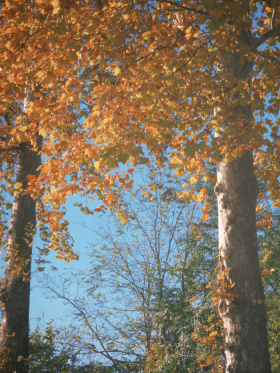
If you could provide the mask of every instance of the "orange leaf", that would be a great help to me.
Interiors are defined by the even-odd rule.
[[[204,213],[201,218],[203,222],[209,219],[209,214],[208,213]]]

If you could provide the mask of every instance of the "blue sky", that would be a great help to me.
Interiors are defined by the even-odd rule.
[[[77,196],[71,196],[66,205],[67,211],[66,218],[69,222],[69,230],[75,242],[74,251],[80,253],[80,258],[78,261],[74,260],[67,263],[63,260],[57,260],[54,252],[50,252],[46,258],[45,258],[48,262],[45,267],[45,272],[51,274],[51,273],[56,275],[66,273],[70,274],[72,270],[85,269],[88,267],[87,246],[93,239],[92,234],[87,228],[80,225],[88,219],[88,217],[80,211],[78,207],[72,206],[76,202],[81,202]],[[65,318],[65,314],[70,311],[70,308],[63,304],[62,301],[55,299],[50,299],[46,297],[46,292],[38,282],[38,280],[42,279],[42,272],[38,272],[38,266],[33,259],[32,266],[31,293],[30,304],[30,330],[33,331],[37,326],[44,327],[52,319],[57,320],[58,326]],[[39,249],[43,244],[38,234],[37,234],[34,241],[33,248],[33,258],[36,258]],[[5,268],[5,262],[3,258],[6,252],[2,252],[0,255],[0,278],[4,278]],[[56,267],[58,271],[51,271],[52,266]],[[100,201],[96,201],[96,206],[98,206]]]
[[[75,244],[74,251],[80,253],[80,257],[79,261],[73,260],[67,263],[63,260],[57,260],[54,252],[50,252],[45,259],[50,262],[45,267],[45,273],[56,275],[61,274],[66,272],[70,275],[73,270],[78,269],[85,269],[88,267],[87,246],[92,240],[92,235],[87,228],[81,225],[88,217],[80,211],[78,207],[72,206],[76,202],[80,202],[76,196],[71,196],[66,205],[67,211],[66,218],[69,222],[69,231],[73,237]],[[43,273],[38,271],[38,267],[33,259],[32,268],[31,292],[30,307],[30,330],[33,331],[37,325],[44,327],[52,319],[57,319],[59,325],[61,319],[62,322],[66,313],[70,311],[70,308],[63,304],[62,300],[54,299],[50,299],[46,297],[46,291],[37,281],[43,278]],[[42,243],[37,234],[34,242],[33,249],[33,254],[36,258],[37,249]],[[58,271],[51,271],[52,266],[56,267]]]
[[[74,240],[74,252],[79,254],[79,260],[73,260],[68,263],[61,259],[57,261],[55,252],[50,252],[44,259],[49,262],[45,266],[45,272],[38,272],[38,266],[35,262],[38,250],[43,244],[38,234],[36,235],[33,246],[33,255],[31,285],[30,312],[30,330],[33,331],[38,326],[43,329],[51,320],[55,320],[55,325],[60,326],[71,321],[65,318],[66,314],[73,312],[73,308],[66,304],[62,301],[53,297],[50,298],[50,294],[41,282],[45,274],[55,278],[70,276],[78,270],[86,270],[90,268],[90,260],[88,256],[91,250],[88,245],[97,242],[97,238],[90,229],[90,225],[94,222],[92,215],[86,215],[73,203],[83,203],[84,207],[86,204],[86,197],[81,197],[78,195],[69,197],[66,203],[66,214],[65,218],[69,223],[68,229]],[[95,202],[90,202],[89,209],[93,209],[103,204],[96,196]],[[135,184],[144,182],[137,174],[134,177]],[[52,271],[51,267],[56,267],[58,270]],[[104,213],[95,213],[95,217],[98,217],[98,214],[105,214]],[[136,167],[135,173],[138,171]]]

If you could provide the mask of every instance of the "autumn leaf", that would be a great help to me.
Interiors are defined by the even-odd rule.
[[[203,222],[207,221],[209,218],[209,214],[208,213],[204,213],[201,218]]]
[[[121,68],[117,66],[114,68],[114,73],[116,76],[120,74],[121,72]]]
[[[22,183],[20,182],[16,182],[14,186],[16,190],[17,189],[21,189],[22,187]]]

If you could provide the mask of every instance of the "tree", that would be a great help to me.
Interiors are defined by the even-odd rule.
[[[114,373],[112,370],[94,363],[90,364],[82,364],[77,361],[76,353],[72,348],[71,341],[67,346],[63,339],[64,337],[63,333],[51,326],[47,326],[43,331],[38,328],[30,335],[30,345],[29,368],[29,373],[89,373],[93,372],[100,373]]]
[[[135,164],[143,162],[145,157],[141,146],[145,146],[160,157],[163,149],[174,149],[172,163],[182,177],[187,171],[193,175],[189,182],[196,183],[206,172],[204,165],[206,159],[217,163],[217,183],[216,188],[219,215],[220,277],[224,279],[220,292],[221,297],[219,308],[225,330],[225,349],[227,360],[227,372],[270,372],[264,297],[258,258],[255,211],[258,192],[255,170],[267,180],[271,198],[277,200],[279,187],[279,166],[274,166],[279,153],[276,137],[268,138],[263,135],[268,131],[277,132],[276,122],[265,118],[266,112],[277,116],[279,105],[277,96],[279,91],[277,60],[280,52],[277,43],[280,33],[278,4],[246,1],[179,1],[142,2],[134,5],[124,2],[105,4],[99,14],[106,34],[101,31],[99,35],[89,36],[83,52],[83,58],[115,75],[119,84],[98,83],[91,93],[94,109],[84,123],[94,131],[93,147],[89,152],[95,161],[95,172],[104,174],[108,181],[123,180],[119,175],[112,177],[109,171],[117,167],[118,163],[129,161]],[[104,186],[100,196],[107,204],[114,203],[112,192],[105,192]],[[257,113],[261,120],[255,118]]]
[[[90,355],[90,359],[98,360],[99,354],[108,359],[108,370],[114,364],[116,372],[138,372],[141,366],[147,372],[185,372],[187,368],[191,371],[222,371],[223,361],[221,353],[223,342],[220,333],[220,326],[215,308],[217,293],[214,280],[216,262],[213,256],[217,253],[215,245],[216,217],[216,208],[207,222],[200,222],[200,207],[198,201],[186,203],[186,199],[176,198],[176,190],[180,190],[180,182],[170,171],[152,168],[151,175],[146,171],[136,180],[141,180],[141,184],[126,193],[122,198],[123,214],[120,221],[115,211],[97,218],[88,226],[98,243],[93,244],[91,258],[93,269],[79,273],[66,273],[59,282],[54,281],[52,274],[49,278],[44,277],[42,284],[44,289],[49,288],[52,296],[61,298],[74,307],[70,315],[73,325],[73,313],[76,317],[75,326],[68,328],[68,336],[64,343],[78,359]],[[277,338],[279,329],[277,281],[278,245],[279,230],[278,223],[278,210],[270,214],[270,220],[265,219],[268,215],[263,208],[267,201],[264,194],[258,199],[258,239],[261,252],[265,290],[268,295],[269,339],[273,371],[277,371],[279,363],[278,355],[279,345]],[[163,281],[159,281],[159,273],[165,273]],[[137,350],[142,353],[141,360]],[[212,278],[212,287],[208,284]],[[89,204],[87,214],[91,211]],[[190,229],[185,230],[186,224]],[[263,185],[260,192],[264,192]],[[83,229],[87,228],[84,222]]]
[[[73,329],[75,350],[81,355],[92,356],[95,361],[99,357],[119,372],[184,372],[188,369],[208,371],[222,367],[224,362],[221,347],[222,341],[218,315],[212,304],[211,300],[214,289],[208,283],[215,278],[216,262],[214,258],[217,254],[215,226],[216,212],[214,208],[211,219],[205,222],[200,222],[202,193],[197,193],[196,200],[188,200],[177,195],[182,183],[169,166],[165,169],[150,162],[149,167],[145,167],[138,174],[139,185],[126,192],[120,199],[122,214],[112,207],[111,212],[94,219],[88,228],[94,233],[91,258],[92,267],[89,271],[64,275],[61,281],[54,281],[53,275],[42,278],[42,287],[51,291],[51,296],[59,297],[73,308],[76,319]],[[86,211],[91,212],[89,205]]]
[[[213,179],[204,166],[206,161],[217,163],[217,191],[219,212],[220,278],[224,278],[220,291],[220,312],[223,320],[226,340],[227,372],[270,372],[263,289],[260,275],[256,237],[255,207],[258,191],[254,172],[266,182],[272,200],[279,206],[279,142],[277,130],[279,106],[278,60],[279,56],[279,11],[277,2],[212,0],[202,1],[197,0],[142,2],[136,4],[129,1],[75,1],[57,0],[31,6],[29,2],[8,2],[2,9],[3,14],[13,18],[12,31],[17,30],[25,38],[13,38],[13,43],[4,38],[4,57],[13,56],[13,64],[6,64],[1,74],[7,88],[10,71],[16,78],[20,62],[18,52],[34,51],[30,58],[47,51],[49,58],[42,59],[25,74],[19,73],[20,77],[41,85],[43,91],[49,91],[50,101],[31,108],[32,115],[36,116],[47,141],[43,151],[50,156],[41,169],[40,177],[29,188],[30,193],[42,196],[41,184],[46,191],[44,202],[54,209],[43,216],[60,239],[63,234],[57,232],[66,227],[60,222],[63,215],[61,208],[67,196],[82,190],[89,194],[97,194],[104,204],[100,209],[117,203],[116,189],[131,187],[134,166],[147,161],[147,149],[157,156],[160,163],[164,151],[169,148],[172,159],[171,164],[179,176],[191,174],[190,183],[195,183],[203,177]],[[30,29],[23,17],[34,20],[38,28]],[[2,26],[7,32],[10,26],[2,18]],[[123,167],[123,175],[115,169]],[[208,215],[206,206],[204,218]],[[64,129],[59,135],[58,128]],[[9,103],[11,96],[8,88]]]
[[[70,356],[68,349],[62,352],[61,350],[59,354],[57,346],[59,343],[59,332],[55,329],[49,326],[44,329],[44,335],[37,326],[36,330],[30,335],[30,345],[29,368],[29,372],[32,373],[42,373],[40,372],[53,373],[60,372],[67,373],[71,371],[70,365],[68,362],[71,357],[71,362],[75,361],[75,355]]]
[[[0,24],[1,28],[1,67],[0,71],[2,88],[0,101],[1,147],[1,189],[3,193],[1,200],[5,213],[1,212],[1,242],[6,250],[6,268],[5,277],[1,284],[1,302],[2,310],[1,333],[1,372],[28,372],[29,310],[30,280],[33,239],[36,231],[36,198],[42,196],[44,187],[38,183],[39,168],[41,164],[41,153],[47,155],[47,138],[42,149],[42,141],[46,133],[45,124],[32,108],[40,106],[40,102],[44,101],[45,108],[52,105],[45,95],[50,92],[47,88],[49,82],[40,80],[40,84],[36,80],[36,74],[42,61],[42,55],[47,55],[50,51],[41,37],[52,23],[48,18],[39,14],[34,3],[17,1],[13,3],[7,2],[1,6]],[[56,219],[57,228],[63,237],[65,255],[71,251],[67,241],[67,232],[64,236],[65,224],[59,224],[59,220],[63,215],[59,214]],[[43,224],[47,218],[46,206],[41,211],[39,218]],[[31,49],[28,42],[36,35],[36,47]],[[9,228],[7,228],[7,217],[10,204],[12,208]],[[54,247],[61,241],[56,238],[50,246]],[[46,224],[41,229],[46,239]],[[12,205],[10,195],[14,196]],[[36,183],[36,192],[32,185]],[[72,252],[69,257],[74,257]]]
[[[27,188],[28,179],[27,175],[36,177],[38,174],[38,168],[41,162],[38,152],[39,143],[36,151],[30,142],[24,142],[19,147],[17,157],[17,166],[15,184],[18,191],[14,198],[10,226],[8,232],[8,246],[6,258],[7,263],[5,276],[1,291],[2,311],[1,334],[1,367],[2,371],[10,372],[14,371],[21,372],[25,372],[27,367],[29,332],[29,306],[30,286],[31,256],[32,245],[36,223],[36,213],[35,200],[29,195],[21,192]],[[24,111],[26,112],[32,100],[32,96],[31,92],[27,92],[27,96],[24,103]]]
[[[53,275],[42,280],[42,287],[51,291],[51,296],[58,297],[67,302],[74,308],[69,317],[77,316],[72,332],[68,327],[68,338],[64,342],[76,356],[89,356],[95,360],[101,355],[108,360],[108,370],[114,360],[116,372],[138,372],[141,366],[147,372],[181,372],[198,370],[203,371],[222,371],[223,359],[221,352],[224,345],[220,333],[220,325],[215,308],[220,289],[215,286],[216,248],[216,211],[215,206],[207,222],[200,222],[200,201],[186,202],[185,198],[176,197],[177,191],[181,189],[180,180],[169,171],[149,165],[152,169],[149,173],[146,168],[137,178],[141,183],[125,193],[122,197],[123,214],[118,217],[115,210],[95,218],[89,225],[83,224],[83,229],[88,228],[94,234],[91,257],[92,268],[88,271],[65,273],[60,281],[54,281]],[[278,311],[279,299],[277,290],[279,281],[278,265],[279,257],[279,211],[271,211],[265,192],[265,186],[261,185],[257,211],[258,238],[267,303],[269,340],[272,367],[275,372],[279,369],[279,345],[278,336],[279,324]],[[92,213],[90,203],[85,213]],[[162,282],[160,273],[164,274]]]
[[[279,271],[275,270],[279,267],[279,261],[280,257],[279,248],[280,227],[279,222],[279,208],[275,209],[271,209],[271,204],[269,204],[262,186],[262,184],[260,189],[262,193],[257,210],[258,211],[257,220],[259,234],[258,237],[258,241],[260,249],[262,274],[265,290],[268,325],[270,354],[271,354],[271,364],[273,372],[277,372],[280,367],[279,353],[280,343],[278,336],[279,326],[279,313],[277,310],[279,303],[279,293],[278,289],[279,279]]]

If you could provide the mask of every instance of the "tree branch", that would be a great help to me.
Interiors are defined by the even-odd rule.
[[[280,26],[273,28],[268,31],[259,38],[255,40],[254,44],[256,48],[257,48],[268,40],[275,37],[280,36]]]
[[[274,28],[275,26],[275,22],[277,10],[278,6],[276,4],[276,6],[273,10],[271,22],[271,28]]]
[[[8,126],[11,126],[12,125],[10,121],[10,119],[8,113],[6,112],[3,116]]]
[[[210,14],[209,13],[205,11],[196,9],[197,8],[193,8],[186,6],[182,5],[179,3],[175,1],[165,0],[156,0],[161,3],[162,2],[177,7],[176,9],[172,9],[172,10],[177,11],[185,10],[199,14],[206,15]]]
[[[24,48],[29,39],[30,39],[35,35],[42,29],[40,28],[34,32],[27,37],[20,45],[12,54],[9,58],[11,58],[13,56],[19,51],[23,48]]]
[[[186,66],[190,63],[200,49],[206,45],[207,45],[212,42],[213,39],[214,41],[215,36],[214,36],[205,44],[203,44],[199,45],[199,46],[195,51],[191,57],[185,62],[187,63],[185,63],[174,71],[175,72],[170,73],[170,75],[173,75]]]

